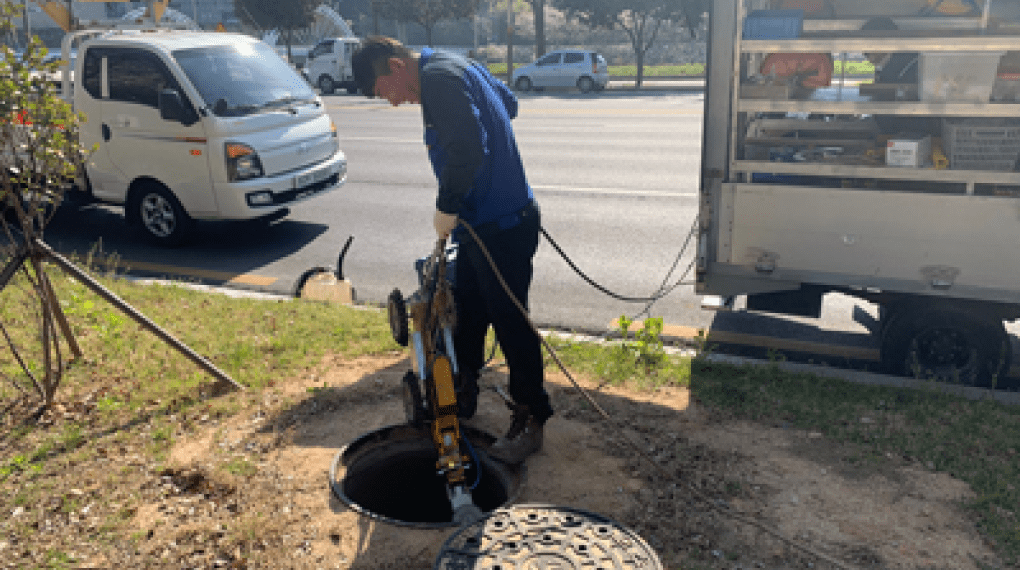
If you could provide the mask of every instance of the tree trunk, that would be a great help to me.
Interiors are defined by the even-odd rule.
[[[544,16],[545,0],[532,0],[532,9],[534,18],[535,34],[535,60],[546,54],[546,42],[544,20]]]

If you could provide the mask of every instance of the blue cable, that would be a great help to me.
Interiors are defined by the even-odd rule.
[[[467,446],[470,455],[472,459],[476,469],[476,479],[474,483],[469,487],[469,490],[473,490],[477,487],[480,482],[481,478],[481,473],[482,467],[469,440],[465,436],[463,440]]]

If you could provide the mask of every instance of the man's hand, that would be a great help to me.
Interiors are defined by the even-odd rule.
[[[438,237],[442,239],[448,238],[457,225],[457,216],[454,214],[447,214],[437,209],[434,218],[434,226]]]

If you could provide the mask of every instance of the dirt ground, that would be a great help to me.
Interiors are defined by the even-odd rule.
[[[544,450],[528,460],[526,477],[519,502],[571,507],[603,515],[643,536],[667,569],[836,568],[760,530],[717,513],[711,505],[723,505],[853,568],[974,570],[1001,567],[960,503],[972,493],[964,483],[891,458],[884,465],[861,468],[846,460],[853,450],[827,441],[821,435],[725,418],[702,407],[684,389],[672,388],[643,393],[603,387],[594,396],[674,477],[669,481],[637,454],[620,431],[606,424],[558,372],[548,377],[556,414],[547,425]],[[329,492],[328,470],[339,449],[370,430],[404,422],[399,380],[409,366],[406,358],[394,356],[325,362],[319,374],[282,381],[265,391],[260,402],[237,394],[238,413],[214,421],[200,416],[178,418],[182,423],[201,427],[176,439],[166,469],[141,479],[127,523],[137,531],[123,544],[83,547],[76,555],[85,568],[291,568],[430,569],[452,528],[422,529],[376,522],[347,508]],[[477,416],[468,424],[495,435],[505,430],[510,415],[496,393],[483,389]],[[482,386],[506,382],[498,369],[483,376]],[[97,492],[88,486],[78,494]]]

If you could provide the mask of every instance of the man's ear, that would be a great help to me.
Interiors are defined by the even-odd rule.
[[[390,73],[396,73],[401,70],[405,67],[405,63],[402,59],[395,57],[390,57],[387,61],[387,65]]]

